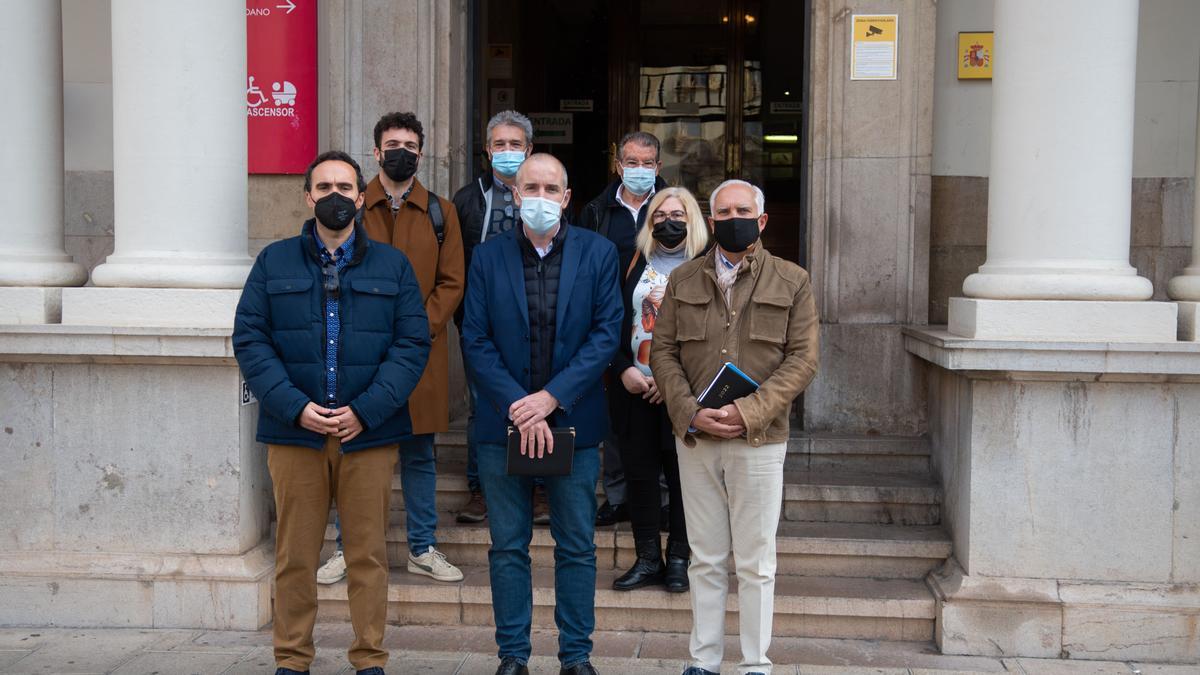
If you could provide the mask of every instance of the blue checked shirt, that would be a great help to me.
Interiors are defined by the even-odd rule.
[[[337,403],[337,377],[338,351],[340,340],[340,316],[339,301],[336,295],[327,292],[325,302],[326,344],[326,407],[333,408]],[[333,264],[339,276],[352,257],[355,234],[352,232],[349,238],[336,250],[336,258],[331,255],[318,236],[320,258],[323,267]]]

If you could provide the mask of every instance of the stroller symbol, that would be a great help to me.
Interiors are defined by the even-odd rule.
[[[285,80],[281,83],[276,81],[272,85],[272,97],[275,106],[284,106],[282,105],[294,106],[297,90],[294,84]]]

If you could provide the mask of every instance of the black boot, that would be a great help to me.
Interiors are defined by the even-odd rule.
[[[651,585],[659,585],[663,583],[665,566],[662,558],[661,543],[657,536],[650,539],[636,540],[635,545],[637,559],[631,569],[613,582],[613,590],[624,591],[631,590]]]
[[[689,591],[688,569],[690,562],[690,548],[686,541],[668,540],[666,566],[664,578],[667,592],[680,593]]]

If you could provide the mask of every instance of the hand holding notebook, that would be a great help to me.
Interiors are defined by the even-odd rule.
[[[698,403],[704,408],[720,408],[731,403],[735,400],[754,393],[760,385],[730,362],[726,362],[721,368],[705,390],[698,398]]]
[[[570,475],[573,463],[575,431],[574,427],[566,428],[549,428],[552,436],[549,451],[539,457],[531,442],[526,442],[523,447],[521,431],[511,425],[508,429],[507,446],[507,474],[537,476]]]

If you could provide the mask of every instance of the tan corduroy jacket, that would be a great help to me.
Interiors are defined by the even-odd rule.
[[[730,361],[761,385],[755,393],[734,401],[746,424],[746,440],[752,447],[787,441],[789,434],[789,411],[791,403],[808,386],[817,372],[819,323],[808,273],[797,265],[772,255],[761,246],[746,256],[733,287],[731,309],[716,284],[715,246],[707,255],[679,266],[671,275],[653,333],[650,366],[657,385],[664,397],[675,434],[691,447],[696,441],[689,427],[699,407],[697,399],[726,361]]]
[[[439,246],[428,211],[430,192],[416,179],[407,200],[394,217],[385,191],[377,175],[368,185],[365,194],[363,224],[370,239],[395,246],[407,255],[420,286],[429,320],[432,342],[426,369],[409,399],[409,408],[414,434],[447,431],[449,421],[449,352],[447,326],[463,297],[465,276],[463,245],[458,217],[454,205],[448,200],[439,198],[444,220],[444,242]]]

